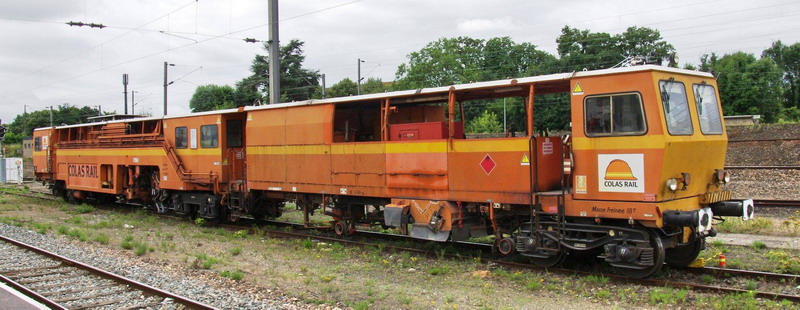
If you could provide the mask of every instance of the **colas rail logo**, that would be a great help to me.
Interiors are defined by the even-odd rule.
[[[598,154],[598,161],[599,191],[608,192],[644,192],[643,154]]]

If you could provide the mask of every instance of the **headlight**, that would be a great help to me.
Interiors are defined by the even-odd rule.
[[[671,178],[666,181],[666,185],[668,189],[672,191],[676,191],[678,187],[678,180],[674,178]]]
[[[725,170],[723,179],[724,183],[729,183],[730,181],[730,174],[726,171]]]
[[[726,183],[730,182],[730,175],[727,171],[720,169],[715,169],[714,176],[715,181],[718,183]]]

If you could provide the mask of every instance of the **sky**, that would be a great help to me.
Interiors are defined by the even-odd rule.
[[[188,103],[196,87],[207,84],[232,85],[250,74],[250,66],[256,54],[266,55],[261,43],[247,43],[242,39],[268,40],[268,0],[131,0],[127,1],[75,0],[0,0],[0,121],[10,123],[16,115],[66,103],[77,106],[100,106],[103,111],[124,112],[122,74],[129,75],[128,91],[136,91],[134,112],[161,116],[163,107],[163,67],[165,61],[176,65],[169,67],[168,111],[170,115],[189,113]],[[590,31],[617,34],[632,26],[649,27],[660,31],[664,39],[676,48],[680,64],[697,63],[703,54],[723,54],[742,51],[758,55],[776,40],[792,44],[800,41],[800,1],[774,0],[661,1],[639,0],[586,1],[516,0],[495,1],[463,0],[296,0],[279,2],[280,42],[298,39],[305,42],[306,67],[326,75],[328,87],[345,78],[356,80],[358,58],[362,59],[362,77],[394,81],[397,66],[407,61],[407,55],[440,38],[463,36],[484,39],[507,36],[518,42],[529,42],[550,53],[556,54],[556,39],[565,25]],[[106,28],[75,27],[64,24],[69,21],[104,24]]]

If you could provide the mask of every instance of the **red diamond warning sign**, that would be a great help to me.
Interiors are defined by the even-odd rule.
[[[483,170],[487,175],[489,175],[497,165],[495,161],[493,160],[489,154],[487,154],[480,162],[479,164]]]

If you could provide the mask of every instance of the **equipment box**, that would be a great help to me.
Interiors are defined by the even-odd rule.
[[[445,139],[449,137],[449,130],[447,122],[421,122],[419,123],[391,124],[389,132],[390,132],[389,141],[420,140]],[[454,137],[458,139],[464,138],[462,122],[455,122],[455,132]]]

